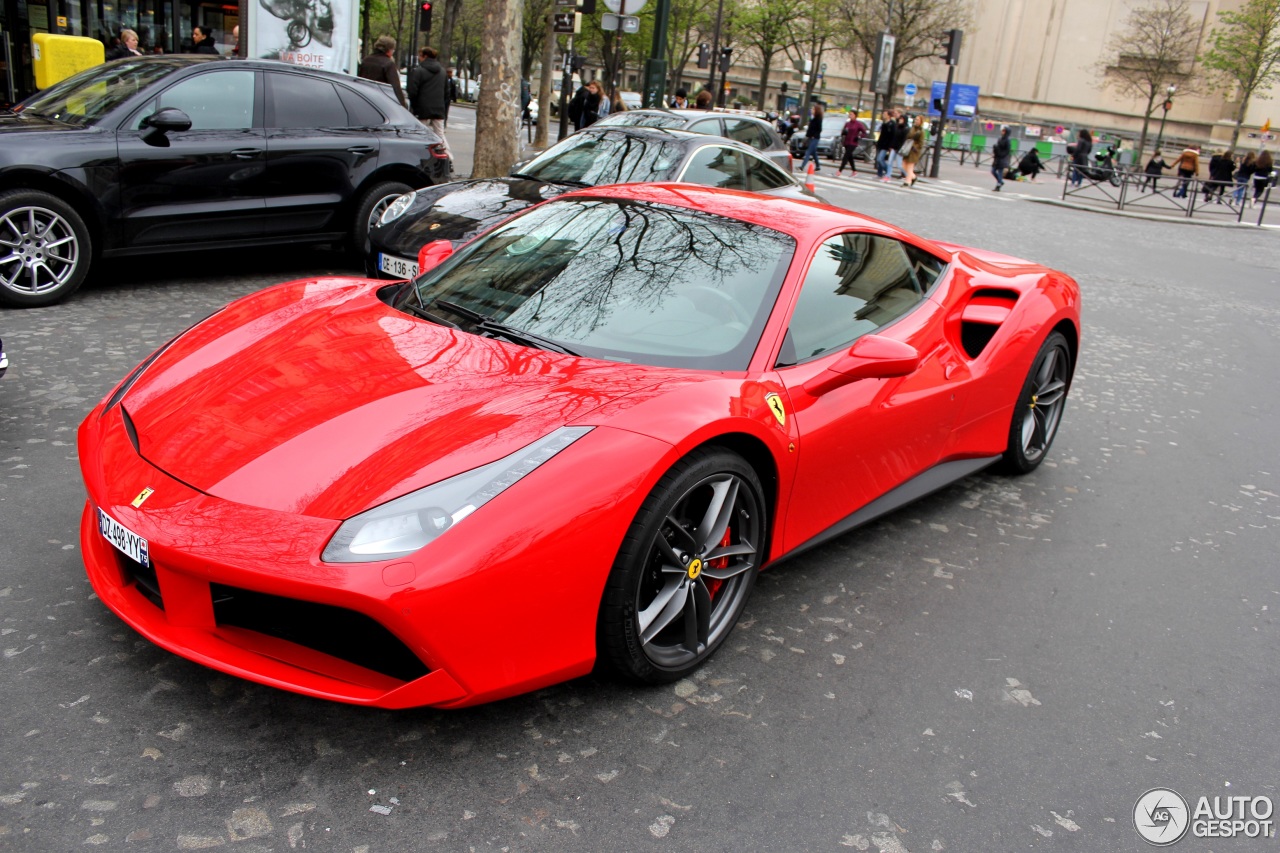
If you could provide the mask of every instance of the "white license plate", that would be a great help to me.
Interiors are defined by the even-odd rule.
[[[381,253],[379,253],[379,270],[401,278],[415,278],[418,274],[418,265],[416,261],[406,259]]]
[[[144,566],[149,566],[149,546],[146,539],[131,531],[105,513],[102,509],[98,509],[98,519],[100,531],[106,540],[131,559]]]

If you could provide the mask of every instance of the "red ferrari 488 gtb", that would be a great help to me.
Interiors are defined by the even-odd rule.
[[[421,249],[421,274],[409,283],[333,278],[287,282],[236,301],[155,351],[91,412],[78,433],[87,491],[81,537],[89,578],[104,603],[145,637],[184,657],[244,678],[317,697],[381,707],[462,706],[512,695],[604,668],[645,683],[674,680],[700,666],[724,641],[745,608],[759,570],[990,465],[1027,473],[1042,462],[1059,427],[1079,347],[1079,293],[1071,277],[1027,261],[920,238],[889,225],[817,203],[673,184],[586,188],[534,206],[457,249],[443,240]]]

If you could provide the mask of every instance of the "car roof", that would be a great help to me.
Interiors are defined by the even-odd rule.
[[[585,134],[600,135],[607,133],[617,133],[633,136],[665,139],[687,145],[712,143],[747,151],[761,158],[761,152],[741,142],[717,135],[694,132],[679,128],[664,128],[615,124],[602,124],[585,127],[575,135]]]
[[[563,195],[558,199],[582,197],[627,200],[676,206],[714,214],[762,226],[791,235],[796,238],[811,237],[839,228],[854,228],[875,233],[898,236],[902,233],[899,229],[876,219],[814,201],[715,188],[686,183],[660,182],[656,183],[619,184],[580,189]]]
[[[729,111],[688,109],[672,109],[655,107],[627,111],[648,114],[663,114],[672,115],[690,122],[699,118],[715,117],[747,119],[765,125],[770,125],[767,121],[759,117],[743,113]]]

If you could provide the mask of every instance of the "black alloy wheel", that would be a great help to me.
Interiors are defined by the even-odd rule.
[[[1043,461],[1056,435],[1065,406],[1073,371],[1071,353],[1066,338],[1056,330],[1048,336],[1037,354],[1017,400],[1010,429],[1008,446],[1003,457],[1004,466],[1010,473],[1025,474],[1037,468]]]
[[[724,449],[710,448],[695,452],[672,467],[646,499],[629,530],[610,573],[601,607],[598,639],[601,662],[627,678],[647,684],[677,680],[699,667],[724,641],[744,609],[764,557],[767,528],[763,490],[755,471],[739,456]]]
[[[351,236],[352,243],[351,249],[358,254],[364,253],[367,236],[372,228],[377,226],[383,214],[393,201],[401,195],[410,192],[413,188],[404,183],[395,181],[377,183],[362,195],[356,207]]]

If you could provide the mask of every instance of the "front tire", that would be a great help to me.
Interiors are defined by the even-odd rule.
[[[52,304],[68,297],[79,288],[87,276],[92,250],[88,228],[75,209],[54,195],[36,190],[15,190],[0,194],[0,303],[20,307],[38,307]]]
[[[360,255],[364,253],[369,231],[376,226],[386,208],[399,196],[411,191],[413,187],[401,182],[389,181],[376,184],[364,193],[356,207],[352,233],[352,250]]]
[[[1038,467],[1044,460],[1056,434],[1064,408],[1073,372],[1073,367],[1070,348],[1062,333],[1055,331],[1048,336],[1038,352],[1015,404],[1007,448],[1003,456],[1002,466],[1010,474],[1026,474]]]
[[[627,679],[650,685],[681,679],[702,665],[727,637],[745,607],[764,557],[768,526],[762,487],[754,469],[741,457],[725,449],[698,450],[672,467],[644,501],[624,540],[609,576],[599,614],[598,649],[601,664]]]

